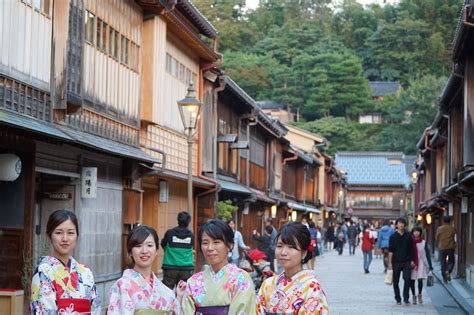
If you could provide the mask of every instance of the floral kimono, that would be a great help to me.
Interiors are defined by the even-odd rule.
[[[43,256],[36,269],[32,280],[31,289],[31,294],[30,313],[43,315],[54,314],[75,314],[79,313],[94,314],[100,314],[100,300],[97,295],[93,275],[91,271],[71,257],[65,266],[61,260],[51,256]]]
[[[198,314],[223,314],[244,315],[255,314],[256,299],[254,286],[249,274],[232,264],[228,264],[216,273],[208,266],[204,271],[194,274],[187,282],[186,293],[182,303],[182,310],[185,315]]]
[[[284,272],[280,274],[265,280],[261,287],[258,295],[257,314],[274,314],[323,315],[328,314],[328,307],[325,295],[319,283],[316,279],[312,270],[302,270],[294,275],[289,279],[287,279]]]
[[[171,315],[181,314],[180,306],[173,291],[167,287],[152,273],[150,281],[148,281],[138,272],[132,269],[128,269],[123,272],[123,276],[110,288],[110,300],[107,314],[111,315],[114,314],[140,314],[140,312],[148,314],[173,314]]]

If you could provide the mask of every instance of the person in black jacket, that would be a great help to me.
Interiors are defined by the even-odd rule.
[[[271,247],[270,249],[271,241],[271,236],[273,228],[270,224],[265,227],[265,231],[264,235],[260,236],[260,235],[255,229],[253,232],[253,239],[257,241],[257,248],[264,253],[265,253],[267,261],[268,261],[271,256]]]
[[[403,289],[403,299],[405,304],[410,305],[409,294],[411,279],[411,272],[415,265],[414,258],[414,249],[413,240],[411,234],[407,232],[405,228],[406,222],[404,218],[399,218],[396,223],[396,232],[389,238],[389,256],[388,263],[389,261],[388,269],[393,270],[393,287],[397,304],[401,304],[401,301],[399,285],[400,274],[403,273],[404,284]]]

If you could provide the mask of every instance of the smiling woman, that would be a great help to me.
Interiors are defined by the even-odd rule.
[[[267,279],[262,285],[259,292],[257,310],[257,314],[285,314],[314,315],[328,315],[328,307],[324,293],[312,270],[304,270],[303,266],[312,256],[312,247],[310,234],[306,226],[299,222],[290,222],[282,227],[277,235],[276,257],[280,265],[284,268],[284,272],[280,274]]]
[[[100,314],[100,301],[97,295],[93,275],[91,271],[83,265],[78,263],[71,255],[76,245],[79,234],[78,222],[74,212],[64,209],[54,211],[50,216],[47,223],[47,234],[52,244],[52,255],[42,257],[36,269],[32,280],[31,289],[31,295],[30,314],[56,314],[66,312],[77,313]]]
[[[129,235],[127,242],[127,247],[128,255],[131,256],[133,268],[125,270],[122,277],[110,288],[110,299],[108,310],[108,314],[130,315],[143,313],[150,314],[181,314],[179,302],[173,291],[164,285],[154,274],[151,270],[153,262],[157,255],[159,240],[156,231],[150,227],[145,225],[141,225],[134,228]]]
[[[197,273],[188,279],[185,296],[182,303],[183,314],[217,315],[234,314],[244,315],[255,314],[255,305],[256,305],[253,282],[248,274],[241,269],[227,262],[227,256],[234,246],[234,234],[231,228],[224,222],[220,220],[211,220],[204,224],[199,231],[198,238],[201,250],[209,267],[202,272]]]

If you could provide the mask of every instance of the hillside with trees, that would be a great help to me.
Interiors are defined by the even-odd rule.
[[[415,145],[424,128],[431,122],[436,112],[436,103],[451,68],[450,49],[463,0],[402,0],[396,5],[377,5],[363,6],[354,0],[335,1],[327,0],[261,0],[258,9],[252,10],[245,7],[245,0],[194,0],[195,4],[220,32],[220,50],[224,55],[222,67],[247,93],[257,100],[268,100],[290,104],[292,109],[302,114],[298,126],[322,135],[331,143],[328,149],[330,154],[340,150],[365,150],[402,151],[408,154],[415,154]],[[399,81],[404,89],[399,93],[374,103],[370,96],[369,81]],[[358,124],[358,116],[365,113],[381,113],[383,118],[383,124]]]

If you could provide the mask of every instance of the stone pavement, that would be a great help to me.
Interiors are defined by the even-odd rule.
[[[392,286],[389,286],[384,283],[383,263],[382,259],[376,259],[374,254],[369,274],[364,274],[363,265],[363,257],[359,246],[356,250],[356,254],[350,257],[348,253],[347,245],[342,256],[338,256],[336,251],[325,252],[323,257],[318,257],[316,264],[316,274],[326,294],[328,301],[331,315],[362,314],[366,315],[373,314],[440,314],[432,304],[430,297],[426,293],[426,285],[424,288],[423,297],[424,301],[423,305],[398,306],[395,302]],[[401,281],[400,289],[402,290],[403,281]]]

